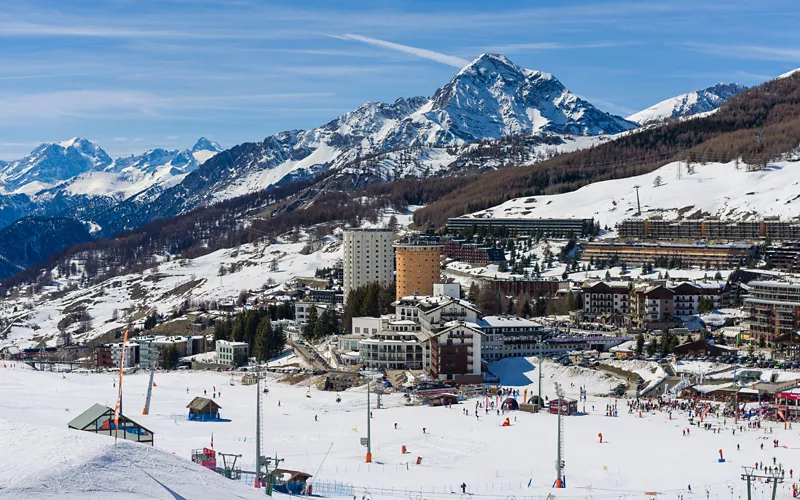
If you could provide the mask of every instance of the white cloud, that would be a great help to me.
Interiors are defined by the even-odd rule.
[[[749,45],[721,45],[697,43],[686,43],[682,45],[685,48],[699,52],[736,58],[767,60],[775,61],[800,62],[800,49],[796,48],[771,47],[767,46]]]
[[[302,100],[315,97],[329,97],[335,94],[326,92],[318,93],[291,93],[197,96],[164,96],[142,91],[118,90],[78,90],[9,95],[0,98],[0,119],[16,119],[20,118],[36,120],[69,117],[88,117],[100,113],[127,113],[127,115],[157,117],[166,111],[232,109],[230,103],[241,103],[241,109],[247,109],[257,102],[283,102],[289,100]]]
[[[410,54],[444,64],[460,68],[466,66],[470,61],[462,58],[433,51],[405,45],[355,34],[345,34],[340,36],[332,35],[333,37],[345,40],[359,41],[364,43]]]

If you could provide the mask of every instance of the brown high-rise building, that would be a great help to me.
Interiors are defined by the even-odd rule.
[[[418,241],[410,243],[398,243],[394,245],[396,262],[396,298],[415,295],[433,295],[433,284],[441,282],[441,260],[442,245],[437,242]]]

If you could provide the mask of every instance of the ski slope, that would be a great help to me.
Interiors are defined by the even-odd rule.
[[[732,432],[730,421],[705,420],[723,429],[719,434],[694,428],[688,438],[681,436],[687,426],[687,415],[674,411],[672,420],[665,414],[628,414],[622,399],[618,418],[603,416],[605,405],[615,401],[589,392],[585,415],[564,417],[566,490],[552,490],[556,449],[556,418],[548,414],[513,413],[498,415],[480,410],[478,419],[474,414],[477,399],[448,407],[406,406],[400,393],[383,396],[381,409],[374,408],[371,422],[373,462],[367,466],[359,439],[366,436],[366,395],[363,387],[340,393],[341,403],[334,402],[338,394],[322,392],[304,382],[292,387],[279,382],[276,375],[268,377],[269,394],[264,396],[264,454],[285,459],[281,467],[312,473],[320,491],[332,482],[351,486],[357,498],[455,498],[463,481],[476,498],[536,500],[552,494],[561,500],[644,498],[644,492],[658,492],[658,497],[703,500],[730,497],[729,486],[734,488],[734,498],[746,498],[740,467],[758,461],[771,464],[773,456],[786,470],[800,468],[800,435],[777,426],[768,437],[761,431]],[[111,450],[112,439],[66,430],[66,423],[93,403],[113,404],[116,396],[115,374],[43,373],[17,367],[0,368],[0,432],[4,467],[0,467],[0,498],[48,498],[42,492],[59,484],[68,498],[107,498],[111,495],[81,496],[86,487],[80,475],[98,468],[107,467],[114,487],[123,490],[143,481],[148,494],[158,488],[134,467],[128,467],[130,481],[112,474],[122,459]],[[217,452],[242,454],[243,470],[253,466],[255,445],[255,386],[242,386],[228,374],[211,372],[158,372],[156,376],[150,415],[141,415],[149,374],[139,373],[124,376],[124,412],[154,432],[155,448],[168,456],[139,453],[134,462],[186,498],[230,498],[214,494],[215,484],[202,474],[208,493],[197,494],[186,489],[199,478],[186,462],[192,449],[210,445],[212,432]],[[224,422],[189,422],[184,419],[186,403],[216,388]],[[544,395],[554,397],[553,382],[560,381],[569,396],[576,397],[588,375],[580,370],[566,370],[557,374],[544,372]],[[792,481],[779,487],[778,498],[789,499]],[[132,493],[112,498],[142,498],[144,493]],[[770,439],[780,439],[781,449],[769,446]],[[728,461],[716,462],[721,448]],[[511,420],[511,427],[500,426],[506,416]],[[758,499],[765,485],[755,484]],[[598,444],[598,432],[604,435],[604,444]],[[410,453],[400,454],[403,444]]]
[[[681,179],[677,178],[679,162],[670,163],[650,173],[628,178],[598,182],[564,194],[517,198],[469,216],[481,217],[563,218],[568,217],[593,218],[611,229],[621,220],[633,217],[637,210],[637,193],[635,186],[640,186],[639,195],[643,217],[660,216],[668,220],[686,217],[699,211],[704,215],[720,217],[724,219],[748,219],[772,216],[787,218],[796,217],[800,209],[800,163],[786,160],[770,164],[766,170],[748,172],[743,162],[737,170],[735,162],[700,164],[695,165],[695,174],[688,175],[685,162],[681,166]],[[656,177],[661,177],[663,185],[655,186]]]

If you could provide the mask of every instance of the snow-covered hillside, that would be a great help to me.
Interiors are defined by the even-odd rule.
[[[337,229],[333,234],[309,249],[309,234],[301,233],[297,242],[282,238],[272,243],[261,242],[217,251],[197,258],[167,260],[159,256],[160,263],[155,268],[114,277],[97,284],[64,293],[61,289],[79,284],[83,261],[75,261],[77,274],[64,276],[53,270],[53,284],[32,297],[28,296],[0,301],[0,317],[9,324],[5,331],[0,331],[0,347],[6,345],[31,346],[43,339],[49,345],[56,345],[60,329],[69,332],[75,342],[82,343],[125,327],[129,320],[143,321],[144,314],[154,311],[167,315],[188,300],[212,302],[236,299],[241,291],[266,292],[297,276],[314,276],[315,269],[331,267],[342,258],[341,229]],[[388,211],[378,225],[385,224],[392,215],[396,216],[400,227],[410,224],[411,212],[399,215]],[[84,311],[91,317],[88,324],[69,319]],[[277,271],[271,271],[273,262],[277,264]]]
[[[627,117],[628,120],[644,125],[661,122],[670,118],[678,118],[691,116],[716,110],[729,99],[747,88],[743,85],[735,83],[729,84],[720,83],[711,87],[679,95],[665,100]]]
[[[51,411],[56,416],[50,424],[31,424],[24,420],[0,420],[0,446],[9,458],[0,470],[0,498],[57,498],[78,500],[129,499],[157,499],[172,500],[180,498],[249,499],[263,498],[263,493],[244,484],[231,481],[187,459],[153,447],[122,441],[115,445],[113,438],[67,429],[66,422],[84,409],[74,407],[75,413]]]
[[[726,218],[747,219],[769,216],[796,217],[800,208],[800,163],[786,160],[771,163],[764,171],[749,171],[742,162],[737,170],[735,163],[694,164],[695,174],[687,174],[685,163],[681,164],[682,178],[677,178],[679,163],[670,163],[648,174],[627,178],[594,183],[569,193],[513,199],[495,207],[472,214],[477,217],[521,217],[528,218],[591,217],[612,229],[617,222],[634,216],[637,211],[636,185],[640,185],[639,194],[643,217],[658,215],[668,219],[676,219],[700,212],[704,215]],[[655,178],[660,178],[662,185],[656,186]]]

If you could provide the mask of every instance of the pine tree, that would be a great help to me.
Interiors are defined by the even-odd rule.
[[[256,359],[260,362],[264,362],[270,359],[275,349],[271,322],[268,315],[262,318],[258,325],[256,333],[253,352]]]
[[[533,311],[529,300],[526,299],[523,304],[521,314],[524,318],[527,318],[531,317]]]
[[[642,334],[641,333],[637,335],[636,340],[636,344],[635,351],[637,355],[641,355],[643,351],[644,347],[644,338]]]
[[[319,316],[317,312],[316,307],[312,305],[306,319],[306,323],[303,329],[302,334],[305,339],[309,341],[313,341],[316,337],[315,336],[319,320]]]

